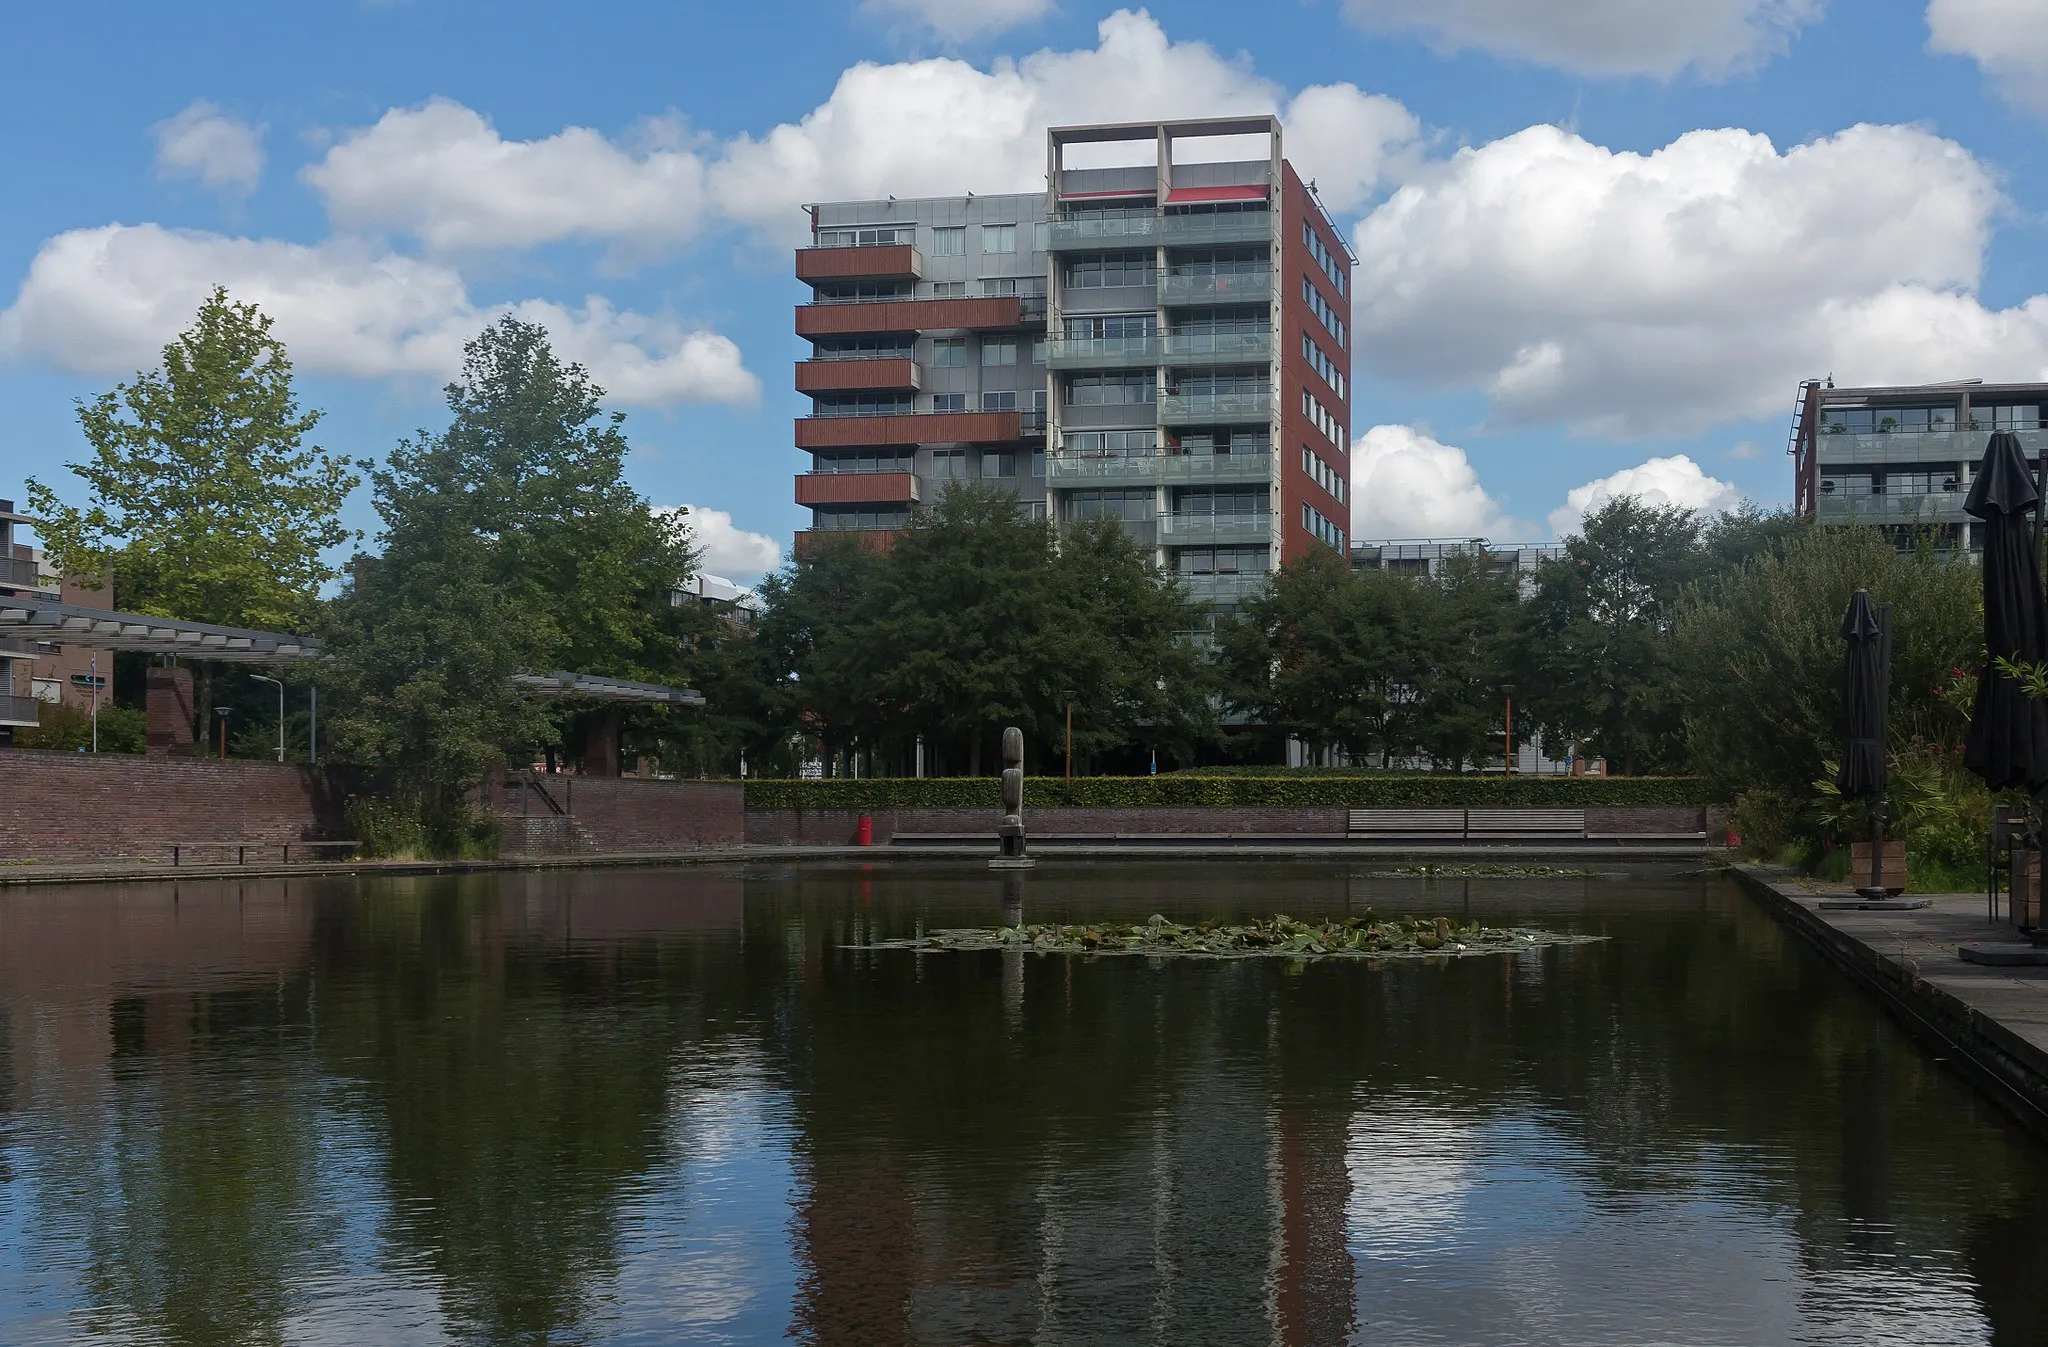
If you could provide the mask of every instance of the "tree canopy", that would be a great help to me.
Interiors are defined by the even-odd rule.
[[[267,315],[216,287],[189,328],[164,347],[161,369],[145,372],[77,408],[80,425],[92,451],[89,461],[66,466],[87,485],[86,504],[68,505],[52,487],[30,478],[26,496],[46,549],[61,572],[92,581],[113,572],[122,604],[138,611],[241,627],[292,629],[308,620],[323,585],[337,574],[324,555],[353,536],[340,522],[340,508],[359,480],[353,463],[305,441],[321,419],[319,411],[301,411],[293,387],[292,364]]]

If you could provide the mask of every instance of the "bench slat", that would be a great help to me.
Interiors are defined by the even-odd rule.
[[[1468,812],[1468,830],[1473,833],[1502,834],[1568,834],[1584,836],[1585,828],[1585,811],[1581,809],[1475,809]]]
[[[1355,809],[1348,811],[1348,829],[1352,832],[1383,833],[1463,833],[1466,825],[1466,810],[1423,810]]]

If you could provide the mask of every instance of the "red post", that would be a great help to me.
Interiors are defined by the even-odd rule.
[[[873,828],[871,816],[862,815],[858,818],[856,837],[856,845],[863,847],[869,847],[873,845]]]

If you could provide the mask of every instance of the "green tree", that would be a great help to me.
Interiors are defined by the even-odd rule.
[[[1974,668],[1982,653],[1981,579],[1975,568],[1946,561],[1929,544],[1903,553],[1876,528],[1831,527],[1802,529],[1781,550],[1754,556],[1686,600],[1677,614],[1673,658],[1693,766],[1718,801],[1751,797],[1751,816],[1791,836],[1810,815],[1811,785],[1840,751],[1842,641],[1839,626],[1854,589],[1867,588],[1874,601],[1895,606],[1890,719],[1895,748],[1917,739],[1940,742],[1950,737],[1953,713],[1940,694],[1956,668]]]
[[[1504,714],[1521,654],[1522,618],[1518,575],[1475,548],[1446,557],[1435,576],[1420,585],[1421,606],[1417,618],[1420,671],[1416,680],[1416,737],[1436,767],[1461,771],[1504,749]]]
[[[1687,750],[1673,666],[1672,627],[1680,597],[1706,566],[1703,522],[1696,511],[1620,496],[1586,518],[1579,533],[1566,541],[1567,556],[1540,567],[1530,617],[1523,702],[1553,750],[1580,743],[1624,774],[1680,768]],[[1740,545],[1732,528],[1725,534],[1732,548]]]
[[[327,623],[341,706],[333,721],[337,748],[411,788],[429,813],[453,809],[487,761],[557,742],[564,717],[610,715],[606,709],[551,706],[517,694],[507,680],[522,668],[665,680],[686,674],[688,610],[672,601],[692,562],[685,521],[654,510],[623,481],[623,416],[601,412],[602,392],[580,366],[557,361],[542,328],[507,318],[467,344],[462,376],[446,390],[452,419],[447,431],[408,438],[372,476],[383,553],[358,559]]]
[[[242,627],[294,629],[308,618],[321,586],[336,575],[323,554],[354,536],[339,521],[340,506],[359,480],[348,461],[306,441],[322,414],[300,410],[292,385],[292,364],[267,315],[217,288],[199,310],[193,326],[163,348],[163,364],[78,407],[79,422],[92,451],[89,461],[66,466],[87,485],[87,504],[70,506],[41,481],[29,479],[26,496],[47,549],[62,572],[90,579],[114,573],[123,605],[143,612]]]

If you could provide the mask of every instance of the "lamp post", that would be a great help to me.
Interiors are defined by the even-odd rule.
[[[226,757],[226,734],[227,722],[232,708],[217,705],[214,709],[219,727],[218,734],[218,757],[224,761]]]
[[[278,689],[278,737],[277,760],[281,765],[285,760],[285,688],[280,679],[262,675],[250,675],[257,681],[272,682]]]

